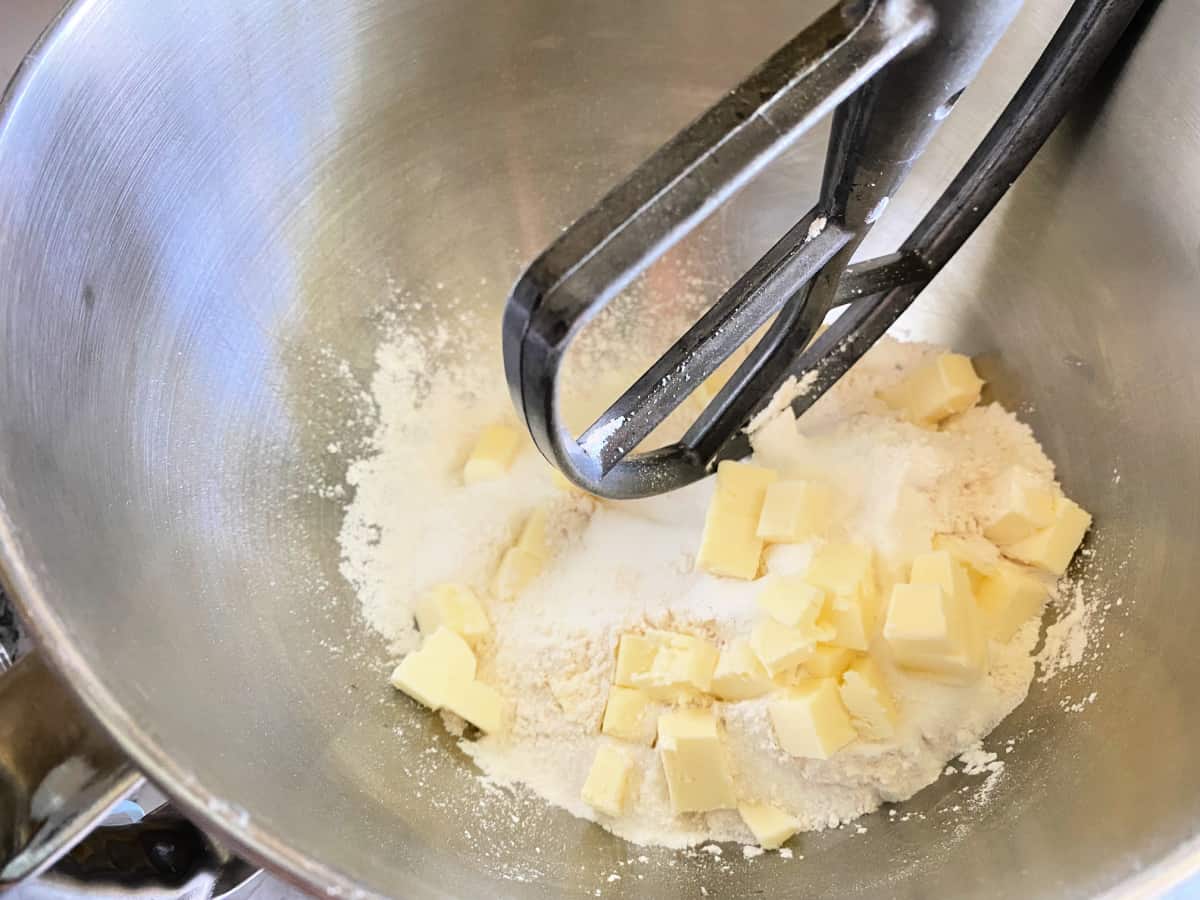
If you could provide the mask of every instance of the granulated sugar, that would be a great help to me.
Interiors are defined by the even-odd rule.
[[[513,419],[510,402],[493,360],[457,363],[431,378],[424,348],[402,337],[380,348],[372,392],[380,413],[373,454],[351,466],[349,481],[356,490],[342,532],[343,572],[359,592],[364,617],[401,655],[417,645],[412,606],[432,585],[447,581],[467,582],[486,597],[490,574],[531,510],[548,510],[557,550],[552,564],[511,603],[488,602],[495,635],[479,652],[479,677],[502,692],[515,709],[510,734],[460,742],[493,784],[524,784],[545,799],[636,843],[681,847],[722,840],[752,841],[736,812],[673,816],[656,750],[625,744],[640,776],[629,814],[616,819],[596,814],[579,796],[596,750],[609,741],[597,733],[612,676],[614,648],[622,631],[649,626],[684,630],[722,642],[747,635],[756,619],[759,584],[714,578],[693,569],[712,484],[707,480],[666,496],[623,503],[603,503],[555,488],[549,466],[527,446],[505,479],[464,486],[459,478],[465,453],[482,427]],[[1054,470],[1028,428],[996,404],[974,408],[935,432],[901,421],[875,395],[937,349],[884,340],[806,414],[784,444],[769,442],[770,429],[793,428],[782,415],[753,437],[756,452],[791,477],[817,476],[835,489],[837,538],[868,543],[877,551],[880,589],[886,592],[936,532],[978,533],[992,513],[991,480],[1016,463],[1050,485]],[[764,699],[714,705],[722,720],[740,798],[782,806],[807,829],[834,827],[891,801],[904,800],[940,776],[955,756],[969,769],[980,761],[979,741],[1024,699],[1033,676],[1038,624],[1030,622],[1007,645],[992,644],[990,674],[969,687],[951,687],[881,664],[903,712],[895,738],[878,742],[856,741],[827,760],[795,759],[781,751],[772,733]],[[769,573],[803,571],[814,545],[775,546],[765,557]],[[1070,657],[1079,631],[1067,619],[1087,616],[1076,609],[1050,631],[1043,660]],[[998,775],[993,755],[981,770]]]

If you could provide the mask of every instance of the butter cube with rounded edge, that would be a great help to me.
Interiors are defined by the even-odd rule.
[[[452,686],[475,680],[476,660],[473,652],[464,639],[449,628],[441,627],[427,637],[419,649],[408,654],[395,669],[390,680],[392,685],[433,710],[441,709],[450,698]]]
[[[468,585],[454,583],[436,585],[417,606],[415,612],[419,630],[426,635],[432,634],[440,626],[444,625],[472,643],[479,640],[491,633],[491,626],[484,608],[477,595]]]
[[[753,835],[759,846],[766,850],[778,849],[799,830],[799,821],[794,817],[775,807],[765,804],[738,803],[738,811],[742,819]]]
[[[893,736],[899,716],[899,709],[882,671],[871,657],[862,657],[853,663],[842,675],[840,686],[840,694],[859,735],[868,740],[887,740]]]
[[[711,692],[721,700],[730,701],[746,700],[761,696],[774,688],[774,684],[748,642],[743,639],[736,639],[721,651],[711,684]]]
[[[521,435],[517,428],[506,425],[494,425],[485,429],[478,438],[467,459],[463,471],[463,480],[466,485],[500,478],[508,472],[520,447]]]
[[[616,818],[624,813],[630,798],[634,769],[633,760],[623,751],[613,746],[605,745],[598,750],[581,792],[582,799],[595,810]]]
[[[526,521],[515,544],[504,553],[493,581],[493,590],[497,597],[504,601],[511,601],[542,572],[550,556],[547,535],[547,518],[545,510],[535,510]]]
[[[717,721],[711,709],[686,708],[663,714],[659,719],[657,746],[667,782],[669,799],[674,813],[701,812],[717,809],[730,809],[736,806],[736,797],[728,760],[721,739]]]
[[[933,549],[946,551],[965,568],[973,590],[977,594],[983,579],[994,573],[1000,566],[1002,559],[1000,552],[991,542],[977,535],[965,534],[938,534],[933,537],[932,543]]]
[[[1003,548],[1004,553],[1011,558],[1043,569],[1059,576],[1063,575],[1091,524],[1092,516],[1068,498],[1060,496],[1056,501],[1055,518],[1051,525],[1020,541]]]
[[[478,680],[452,683],[444,707],[458,715],[487,734],[500,734],[506,730],[508,719],[508,711],[507,704],[501,694],[494,688]]]
[[[985,538],[999,545],[1011,544],[1030,536],[1039,530],[1050,526],[1055,521],[1056,491],[1046,487],[1031,471],[1014,465],[1004,473],[995,487],[997,510],[983,531]]]
[[[707,510],[701,544],[696,561],[697,569],[714,575],[750,580],[757,577],[761,561],[763,542],[756,532],[767,488],[778,477],[774,471],[745,463],[727,460],[718,465],[714,495]]]
[[[813,653],[803,664],[805,669],[810,676],[817,677],[834,677],[839,676],[850,666],[857,654],[854,650],[829,644],[818,644]]]
[[[969,578],[965,569],[948,551],[938,550],[921,554],[914,558],[911,569],[910,584],[936,584],[950,597],[958,603],[967,603],[973,601],[973,594]]]
[[[749,643],[762,665],[770,675],[775,676],[794,668],[811,656],[818,640],[814,634],[784,625],[772,620],[765,620],[756,624],[751,633]]]
[[[648,672],[654,661],[658,648],[657,642],[647,636],[633,633],[625,633],[619,639],[613,680],[615,684],[634,688],[634,676]]]
[[[780,623],[808,632],[816,629],[826,607],[827,595],[825,591],[809,583],[800,575],[771,575],[766,580],[765,586],[757,600],[759,607]]]
[[[827,608],[827,619],[836,633],[825,642],[855,650],[867,650],[876,625],[878,599],[875,585],[873,553],[869,548],[853,543],[829,542],[818,548],[814,553],[805,576],[808,582],[827,591],[832,595]]]
[[[836,681],[830,678],[808,680],[784,691],[769,703],[768,712],[778,744],[786,752],[795,757],[826,759],[856,738],[857,734],[839,693]]]
[[[651,634],[658,646],[649,670],[631,675],[633,685],[643,690],[653,699],[669,701],[683,699],[697,692],[708,692],[719,655],[717,648],[702,638],[690,635],[662,631]]]
[[[606,735],[623,740],[647,745],[653,742],[654,729],[648,725],[647,708],[651,700],[644,691],[615,684],[610,689],[602,720],[601,732]]]
[[[985,674],[987,666],[987,643],[981,624],[977,621],[973,601],[947,594],[940,585],[932,583],[895,584],[887,610],[882,634],[897,663],[904,668],[919,671],[952,683],[968,683]]]
[[[879,396],[887,405],[900,412],[909,420],[924,426],[935,426],[952,415],[964,412],[978,402],[984,382],[977,375],[969,357],[955,353],[942,353],[934,359],[922,364],[896,385],[879,392]]]
[[[833,503],[832,492],[827,485],[812,481],[799,480],[775,481],[768,486],[757,527],[757,535],[765,541],[776,543],[798,543],[823,533],[828,526]]]
[[[1040,618],[1048,591],[1044,582],[1031,571],[1010,563],[1006,563],[997,568],[996,572],[984,579],[976,596],[981,615],[990,636],[999,643],[1007,643],[1021,626],[1033,618]]]

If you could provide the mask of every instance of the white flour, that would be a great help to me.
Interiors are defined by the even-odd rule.
[[[495,783],[521,783],[582,818],[598,817],[578,796],[596,749],[608,740],[596,733],[611,679],[614,646],[621,631],[644,624],[683,627],[722,641],[747,634],[758,615],[754,601],[762,585],[711,578],[692,570],[712,483],[703,482],[666,496],[619,504],[597,503],[554,488],[548,465],[528,446],[505,479],[463,487],[459,475],[466,451],[483,425],[512,418],[510,402],[495,366],[481,363],[429,377],[424,351],[414,341],[399,339],[381,348],[372,392],[380,413],[374,454],[351,467],[349,481],[356,489],[341,536],[344,574],[358,590],[364,617],[403,654],[417,645],[411,607],[431,585],[449,580],[470,582],[483,593],[500,554],[533,508],[550,508],[559,552],[552,566],[511,604],[490,604],[495,639],[480,654],[480,675],[516,705],[512,734],[461,743]],[[798,475],[815,474],[835,487],[844,537],[873,544],[879,556],[881,589],[888,590],[909,558],[927,548],[934,532],[977,531],[990,512],[989,479],[1016,462],[1050,482],[1054,471],[1027,427],[996,405],[972,409],[938,433],[898,421],[874,395],[935,348],[884,340],[801,420],[801,450],[771,463]],[[1030,622],[1006,647],[993,644],[990,676],[969,688],[948,687],[889,668],[888,678],[904,713],[895,739],[881,743],[856,742],[827,760],[795,760],[775,744],[762,700],[719,705],[741,797],[785,807],[809,830],[837,826],[890,801],[903,800],[937,778],[956,755],[978,751],[979,741],[1024,699],[1033,676],[1038,627]],[[675,818],[670,812],[656,751],[627,745],[642,772],[631,814],[601,824],[633,842],[677,846],[752,838],[733,811]],[[766,557],[769,571],[796,571],[806,566],[810,547],[777,547]],[[1054,639],[1068,648],[1087,637],[1068,620]],[[985,770],[998,777],[1003,765]]]

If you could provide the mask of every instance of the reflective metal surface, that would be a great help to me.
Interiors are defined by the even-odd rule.
[[[365,631],[337,568],[340,506],[311,488],[341,480],[346,457],[325,452],[333,432],[353,450],[381,315],[398,291],[431,298],[415,327],[458,329],[469,351],[498,354],[499,304],[521,265],[623,174],[807,21],[820,5],[789,2],[679,2],[213,2],[86,0],[36,54],[15,86],[0,133],[0,529],[6,580],[35,625],[37,638],[133,759],[192,812],[252,854],[313,887],[408,896],[690,896],[768,892],[775,896],[1080,896],[1114,890],[1153,892],[1195,867],[1200,817],[1199,607],[1194,601],[1197,473],[1200,222],[1200,85],[1189,75],[1200,7],[1170,2],[1145,19],[1140,44],[1109,71],[1110,84],[1065,124],[1000,208],[903,324],[906,330],[977,352],[996,399],[1023,406],[1072,494],[1097,515],[1094,548],[1112,601],[1101,660],[1078,683],[1039,685],[996,737],[1021,736],[990,802],[962,819],[948,816],[965,782],[946,778],[902,807],[926,818],[803,837],[803,861],[688,858],[651,850],[635,876],[606,881],[632,849],[591,825],[482,789],[461,756],[419,756],[429,743],[450,747],[437,725],[386,688],[384,647]],[[873,235],[871,253],[902,236],[986,128],[1060,16],[1062,3],[1031,3]],[[757,180],[675,263],[720,289],[776,239],[814,198],[819,136]],[[438,296],[489,309],[498,329],[467,330]],[[651,302],[678,303],[677,267],[646,280]],[[1063,693],[1098,697],[1078,715],[1060,709]]]

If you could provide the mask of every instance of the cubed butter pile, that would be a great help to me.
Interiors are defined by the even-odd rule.
[[[656,628],[626,632],[617,640],[612,682],[597,730],[605,737],[582,784],[581,799],[604,816],[623,816],[637,800],[639,754],[655,747],[673,812],[680,814],[735,809],[762,848],[778,848],[796,832],[800,823],[784,810],[739,795],[723,736],[722,705],[760,700],[778,747],[791,757],[826,760],[856,740],[886,741],[895,737],[902,710],[888,682],[896,669],[952,684],[970,684],[988,672],[988,639],[1007,643],[1026,622],[1040,616],[1053,576],[1062,575],[1091,524],[1091,516],[1033,472],[1014,466],[991,484],[992,512],[979,534],[936,534],[932,549],[913,558],[907,579],[882,595],[872,548],[852,541],[834,540],[837,497],[821,480],[781,478],[774,468],[728,460],[719,465],[696,560],[697,570],[720,578],[759,580],[764,549],[768,544],[810,544],[811,556],[803,574],[772,574],[763,579],[756,598],[760,616],[747,633],[720,645],[700,635]],[[478,679],[476,653],[486,647],[493,631],[484,599],[466,584],[436,585],[415,608],[424,643],[398,665],[392,684],[433,710],[448,709],[490,735],[504,732],[511,714],[502,695]],[[976,404],[982,385],[968,357],[944,352],[879,395],[908,420],[931,429]],[[511,601],[547,568],[551,558],[545,510],[528,516],[515,542],[503,553],[489,589],[494,601]],[[481,433],[462,471],[466,485],[504,477],[521,448],[517,429],[498,424]],[[756,457],[790,472],[788,451],[796,439],[796,419],[786,410],[756,435]]]

